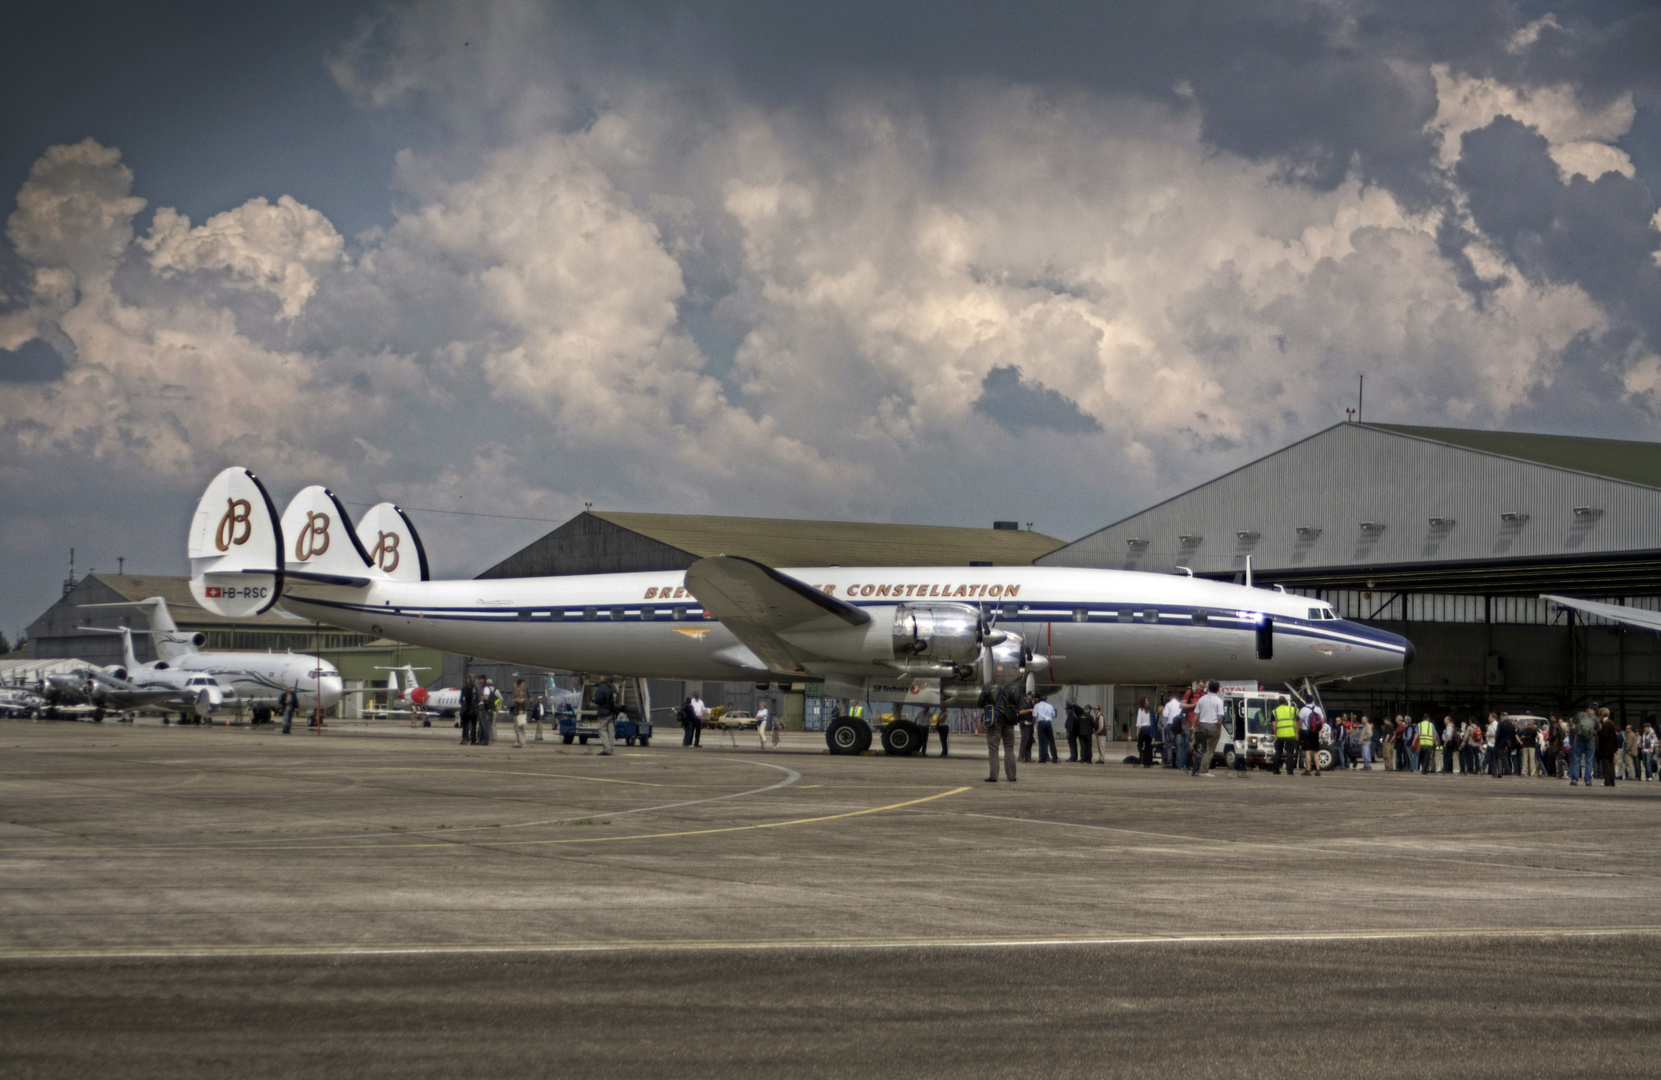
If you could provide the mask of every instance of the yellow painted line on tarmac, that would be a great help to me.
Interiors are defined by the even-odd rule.
[[[274,845],[255,847],[240,845],[200,845],[188,847],[153,847],[135,846],[115,848],[13,847],[0,850],[23,855],[57,853],[82,854],[100,854],[154,851],[183,852],[232,850],[263,853],[275,851],[392,850],[491,848],[607,843],[651,839],[676,838],[789,827],[877,814],[926,803],[970,790],[965,786],[928,796],[883,806],[835,814],[755,824],[644,834],[535,840],[498,840],[391,843]],[[595,812],[591,817],[602,818],[604,812]]]
[[[1206,944],[1272,944],[1444,940],[1459,938],[1534,940],[1661,936],[1661,925],[1590,928],[1439,927],[1338,931],[1327,933],[1238,931],[1197,934],[1113,934],[1023,938],[1004,936],[881,937],[837,936],[747,940],[674,939],[655,941],[596,941],[473,943],[451,942],[370,944],[348,943],[209,944],[121,946],[0,947],[0,962],[25,960],[224,957],[465,955],[498,954],[733,952],[927,949],[1032,948]]]

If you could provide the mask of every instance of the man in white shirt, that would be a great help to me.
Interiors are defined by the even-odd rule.
[[[1053,729],[1053,721],[1056,715],[1054,707],[1046,699],[1037,698],[1033,705],[1033,717],[1036,723],[1039,755],[1039,763],[1060,763]]]
[[[1179,738],[1182,734],[1183,708],[1179,695],[1173,692],[1161,712],[1161,723],[1168,767],[1181,768],[1185,766],[1184,756],[1179,749]]]
[[[701,748],[701,735],[703,727],[709,716],[709,710],[699,694],[694,693],[691,697],[690,702],[694,719],[692,746]]]
[[[770,715],[767,701],[763,700],[758,704],[756,715],[758,739],[762,749],[766,749],[770,723]]]
[[[1194,752],[1197,756],[1190,775],[1210,777],[1211,760],[1220,737],[1221,722],[1226,709],[1223,700],[1219,695],[1220,684],[1214,680],[1208,683],[1207,692],[1196,702],[1194,711],[1195,717]]]

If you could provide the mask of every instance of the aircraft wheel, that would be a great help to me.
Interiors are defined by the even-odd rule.
[[[863,748],[862,743],[868,747],[870,735],[866,726],[862,723],[843,717],[833,721],[826,731],[827,746],[832,754],[843,755],[859,754]]]
[[[94,710],[92,718],[94,723],[102,723],[104,719],[105,715],[104,709],[98,708]]]
[[[917,727],[909,721],[902,720],[885,726],[882,730],[881,739],[884,753],[891,756],[902,756],[914,754],[920,745],[920,733]]]
[[[1319,768],[1325,770],[1332,768],[1333,756],[1329,749],[1322,748],[1317,753],[1316,757]]]
[[[1224,764],[1227,769],[1232,770],[1237,767],[1238,759],[1237,751],[1232,746],[1225,751],[1224,758]]]
[[[874,734],[871,728],[866,724],[860,723],[858,728],[859,734],[859,741],[856,752],[862,754],[869,750],[873,740]]]

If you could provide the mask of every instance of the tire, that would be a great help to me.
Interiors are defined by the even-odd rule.
[[[1319,768],[1326,770],[1332,768],[1333,756],[1329,748],[1321,748],[1317,753],[1316,758]]]
[[[885,726],[881,733],[881,742],[885,754],[892,756],[906,756],[916,753],[921,744],[921,733],[915,724],[909,721],[902,720]]]
[[[631,747],[636,745],[636,737],[627,737],[624,741],[626,746]]]
[[[861,753],[864,747],[869,745],[870,734],[868,728],[861,722],[844,717],[834,720],[826,730],[826,742],[831,753],[835,755],[852,755]]]
[[[572,744],[575,736],[568,734],[561,736],[562,742],[566,745]]]
[[[1232,770],[1236,768],[1238,761],[1238,755],[1236,749],[1232,746],[1224,751],[1224,764],[1227,769]]]
[[[870,750],[874,737],[874,733],[870,727],[863,722],[859,722],[859,740],[857,752],[862,754]]]
[[[638,740],[638,745],[642,747],[646,747],[650,745],[650,737],[643,737]]]

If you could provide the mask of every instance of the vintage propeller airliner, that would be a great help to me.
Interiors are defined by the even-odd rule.
[[[735,553],[702,559],[685,570],[501,579],[431,580],[420,538],[405,512],[388,502],[372,507],[355,527],[338,497],[320,485],[299,491],[282,516],[252,471],[232,467],[215,477],[198,504],[188,539],[193,594],[205,608],[228,617],[250,616],[277,605],[307,620],[463,654],[568,671],[695,681],[823,681],[830,696],[926,705],[977,705],[990,688],[1023,679],[1031,685],[1184,683],[1200,677],[1273,684],[1340,679],[1399,669],[1413,658],[1412,644],[1398,635],[1340,619],[1326,603],[1281,592],[1177,575],[1095,569],[1007,566],[773,568]],[[858,752],[870,744],[871,729],[851,721],[826,736],[834,752]]]

